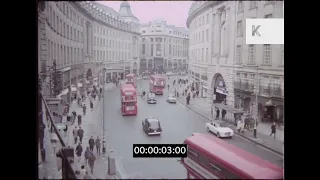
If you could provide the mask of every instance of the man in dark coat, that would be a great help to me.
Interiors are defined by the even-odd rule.
[[[97,148],[97,152],[100,156],[100,153],[101,141],[99,137],[97,135],[97,139],[95,140],[96,150]]]
[[[93,109],[93,103],[94,102],[90,101],[90,107],[92,111]]]
[[[87,147],[87,148],[84,155],[85,159],[85,163],[88,163],[88,160],[91,154],[89,147]]]
[[[276,123],[274,122],[271,126],[271,132],[270,136],[274,135],[274,139],[276,135]]]
[[[94,163],[96,159],[96,158],[92,152],[90,158],[89,156],[89,160],[88,163],[89,161],[89,166],[91,170],[91,171],[93,175]]]
[[[85,116],[86,112],[86,105],[84,103],[83,108],[83,113]]]
[[[93,138],[93,136],[90,137],[92,138],[90,138],[88,144],[89,142],[90,151],[91,149],[92,153],[94,148],[95,142]]]
[[[225,120],[225,116],[227,112],[226,111],[224,108],[222,111],[222,120]]]
[[[81,155],[83,150],[80,142],[77,146],[75,152],[76,150],[76,154],[78,157],[78,161],[79,163],[81,159]]]
[[[78,126],[80,126],[82,122],[82,117],[79,113],[78,118]]]
[[[80,126],[77,132],[81,143],[82,143],[82,141],[84,132],[83,128],[82,130]]]

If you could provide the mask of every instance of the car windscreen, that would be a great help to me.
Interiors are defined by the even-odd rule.
[[[171,95],[170,93],[169,98],[174,98],[175,97],[172,93]]]
[[[155,94],[151,93],[149,95],[148,93],[148,98],[153,99],[155,98]]]
[[[149,122],[151,130],[152,129],[158,129],[159,127],[159,122],[157,121],[152,121],[150,122]]]

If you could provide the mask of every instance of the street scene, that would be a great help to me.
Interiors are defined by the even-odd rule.
[[[38,19],[39,115],[38,166],[40,179],[49,178],[62,179],[202,179],[283,179],[284,145],[284,44],[245,44],[246,18],[283,18],[283,1],[214,1],[156,2],[102,1],[54,2],[48,1],[38,3]],[[187,158],[133,158],[133,144],[188,144]]]

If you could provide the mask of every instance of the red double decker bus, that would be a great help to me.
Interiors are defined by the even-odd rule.
[[[166,78],[164,76],[160,75],[151,75],[149,80],[150,82],[150,91],[153,93],[163,95],[163,91],[165,87],[165,82]]]
[[[136,75],[134,74],[127,74],[125,77],[125,83],[127,84],[131,84],[136,88],[137,87],[136,80]]]
[[[137,115],[137,97],[136,88],[131,84],[123,84],[120,89],[121,97],[121,109],[122,115]]]
[[[188,157],[180,159],[182,164],[183,164],[187,171],[188,179],[283,179],[283,168],[277,166],[254,155],[228,143],[225,141],[210,135],[206,134],[194,133],[192,136],[187,138],[184,143],[188,145]]]

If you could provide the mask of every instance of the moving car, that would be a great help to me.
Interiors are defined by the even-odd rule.
[[[172,103],[176,103],[177,101],[176,97],[172,94],[169,94],[167,98],[167,102]]]
[[[159,119],[150,117],[142,121],[142,124],[144,132],[148,134],[149,135],[160,135],[162,132],[162,130]]]
[[[222,137],[227,137],[232,138],[232,137],[234,133],[234,131],[222,123],[212,122],[210,123],[206,123],[206,127],[208,132],[211,132],[217,135],[217,137],[221,138]]]
[[[149,93],[147,96],[147,103],[150,104],[156,104],[157,102],[155,98],[155,94],[153,93]]]

